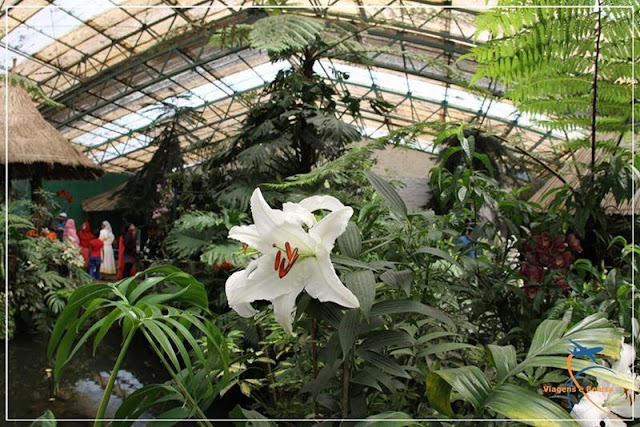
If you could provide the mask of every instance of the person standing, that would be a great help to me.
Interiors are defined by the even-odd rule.
[[[58,238],[58,240],[63,241],[64,237],[63,236],[66,220],[67,222],[67,213],[63,212],[59,214],[59,215],[55,225],[55,231]]]
[[[102,259],[102,250],[105,243],[99,238],[95,238],[89,242],[90,251],[89,254],[89,274],[93,280],[100,280],[100,267]]]
[[[103,241],[104,245],[102,251],[103,255],[102,259],[102,263],[100,269],[100,273],[105,274],[111,275],[116,274],[116,270],[115,259],[112,245],[115,239],[110,223],[107,221],[102,221],[102,228],[100,232],[99,238]]]
[[[136,227],[134,224],[130,224],[128,227],[126,232],[123,237],[123,254],[124,266],[123,277],[130,277],[132,274],[132,270],[135,263],[137,259],[137,252],[136,254],[137,244]]]
[[[89,242],[95,238],[92,232],[91,233],[89,222],[85,221],[82,226],[82,229],[77,233],[79,238],[81,253],[85,262],[85,270],[88,270],[89,260],[89,254],[90,250],[89,246]]]
[[[70,240],[77,246],[80,247],[80,241],[76,230],[75,223],[73,219],[67,219],[64,226],[62,238],[63,241]]]

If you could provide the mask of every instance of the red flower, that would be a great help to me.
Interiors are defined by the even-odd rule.
[[[564,250],[565,248],[565,240],[564,236],[558,236],[554,239],[553,244],[553,248],[558,251]]]
[[[544,279],[544,271],[541,267],[533,266],[526,262],[521,265],[520,269],[520,273],[526,277],[531,281],[535,283],[542,283]]]
[[[219,264],[215,264],[213,267],[214,272],[219,272],[223,270],[231,270],[235,267],[232,264],[226,261],[223,261]]]
[[[35,230],[33,229],[31,229],[27,231],[26,234],[27,237],[39,237],[39,233]]]
[[[533,282],[538,283],[543,283],[544,279],[544,270],[540,267],[533,267],[529,272],[529,276],[528,276]]]
[[[70,196],[67,198],[68,202],[69,203],[73,203],[73,198],[74,197]]]
[[[548,232],[543,232],[533,237],[533,239],[537,246],[536,251],[544,250],[548,249],[551,245],[551,243],[550,236]]]
[[[580,240],[573,234],[569,234],[567,237],[568,248],[577,253],[582,253],[583,249],[580,244]]]
[[[564,264],[564,254],[556,254],[552,259],[550,265],[551,263],[550,267],[553,269],[558,269],[563,268]]]

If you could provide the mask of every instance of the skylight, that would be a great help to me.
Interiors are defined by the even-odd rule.
[[[44,7],[0,40],[2,46],[8,46],[28,55],[32,55],[40,51],[61,37],[80,27],[85,22],[118,6],[123,0],[93,0],[89,3],[82,4],[77,0],[56,0],[51,5]],[[26,60],[25,56],[12,52],[6,52],[6,57],[0,54],[0,64],[7,68],[11,66],[14,58],[17,64]]]
[[[197,108],[232,96],[221,88],[226,85],[238,92],[243,92],[260,87],[273,80],[279,71],[290,67],[292,65],[287,61],[279,61],[275,63],[266,63],[251,69],[232,74],[221,79],[222,84],[218,82],[208,83],[165,99],[164,103],[179,107],[188,107]],[[134,131],[138,131],[162,117],[167,118],[173,116],[173,112],[160,102],[145,107],[136,112],[128,114],[114,121],[110,124],[99,127],[76,137],[71,141],[88,146],[96,146]]]

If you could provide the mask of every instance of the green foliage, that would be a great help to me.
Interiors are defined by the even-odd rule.
[[[226,261],[235,265],[241,262],[244,257],[242,247],[237,243],[226,242],[227,235],[230,228],[236,225],[241,225],[247,221],[247,215],[237,210],[222,208],[220,213],[196,211],[186,213],[177,220],[167,236],[165,243],[170,253],[177,258],[195,258],[211,267]]]
[[[127,426],[152,406],[162,402],[177,402],[158,418],[205,418],[203,412],[213,401],[229,380],[229,355],[224,336],[208,319],[208,301],[204,286],[191,276],[170,265],[152,268],[116,283],[86,285],[77,289],[70,297],[68,304],[58,319],[48,345],[47,356],[54,364],[54,381],[58,384],[64,369],[68,366],[77,352],[93,338],[92,348],[95,353],[105,335],[113,328],[121,328],[124,340],[122,348],[110,377],[103,399],[96,418],[102,418],[110,397],[113,381],[134,335],[139,332],[144,336],[171,375],[172,380],[162,386],[150,385],[138,390],[126,399],[118,411],[117,416],[132,421],[122,424]],[[195,338],[202,336],[205,341],[204,350]]]
[[[127,183],[120,193],[119,208],[123,209],[128,220],[142,224],[150,223],[163,215],[158,210],[169,212],[173,209],[172,204],[176,195],[172,194],[179,185],[177,173],[182,170],[184,164],[182,152],[180,135],[186,132],[190,132],[190,126],[201,120],[199,114],[191,108],[178,108],[166,103],[162,108],[164,109],[158,120],[160,124],[152,131],[157,132],[149,146],[157,147],[151,159],[142,166],[138,171]]]
[[[56,317],[65,306],[69,293],[79,285],[90,280],[89,276],[84,270],[84,261],[78,248],[72,242],[62,242],[42,237],[36,232],[34,223],[44,223],[52,215],[46,211],[46,207],[23,201],[9,203],[7,210],[7,245],[3,247],[1,264],[3,275],[6,273],[8,279],[9,323],[6,328],[10,339],[14,334],[18,318],[29,329],[35,329],[41,332],[50,331]],[[8,251],[9,266],[4,266],[5,249]],[[5,234],[5,221],[0,226],[0,233]]]
[[[592,1],[573,2],[571,8],[528,7],[524,8],[495,8],[481,14],[476,21],[478,35],[488,33],[492,39],[474,48],[470,54],[479,64],[474,80],[488,77],[506,85],[505,96],[513,101],[521,111],[550,116],[543,123],[553,129],[571,130],[588,128],[595,113],[596,131],[623,134],[631,130],[632,101],[637,96],[632,91],[632,62],[638,62],[638,52],[633,50],[632,37],[638,32],[632,25],[633,19],[638,17],[638,10],[606,7],[596,8]],[[499,3],[503,6],[547,6],[545,1],[529,2],[507,0]],[[636,3],[622,0],[615,2],[616,6],[632,6]]]
[[[529,390],[522,380],[527,380],[528,376],[521,373],[535,367],[566,369],[566,355],[572,339],[588,347],[602,346],[600,354],[609,359],[619,359],[621,333],[600,313],[595,313],[569,328],[568,320],[545,320],[536,330],[530,347],[523,361],[518,362],[515,347],[491,345],[487,346],[491,362],[495,368],[495,377],[489,376],[476,366],[465,366],[458,368],[437,370],[430,372],[427,378],[427,397],[436,410],[446,416],[452,417],[456,415],[451,407],[451,393],[454,389],[462,399],[470,403],[477,417],[493,416],[492,411],[499,415],[531,425],[548,425],[550,419],[557,420],[557,425],[578,425],[563,408],[548,398]],[[637,390],[640,386],[635,380],[615,371],[594,369],[586,371],[595,377],[632,390]],[[576,360],[576,370],[599,365],[583,360]]]
[[[31,427],[57,427],[57,421],[53,413],[48,409],[44,414],[37,418],[31,425]]]
[[[250,194],[258,184],[283,180],[289,176],[313,173],[304,183],[318,182],[319,177],[332,173],[327,171],[311,172],[314,167],[336,159],[344,152],[347,144],[360,138],[359,132],[352,126],[338,119],[339,111],[337,105],[339,97],[335,88],[318,76],[295,70],[280,71],[275,79],[262,93],[263,102],[250,108],[239,135],[214,146],[211,158],[203,165],[212,176],[210,190],[219,204],[246,208]],[[345,102],[346,94],[341,100]]]

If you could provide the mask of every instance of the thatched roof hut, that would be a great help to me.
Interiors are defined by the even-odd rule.
[[[31,178],[37,181],[43,178],[52,179],[95,179],[104,173],[102,168],[93,162],[66,139],[49,123],[41,116],[27,92],[19,86],[9,86],[0,81],[0,133],[3,139],[8,135],[8,154],[9,174],[12,179],[24,179]],[[7,164],[5,149],[1,149],[0,154],[0,164]],[[4,100],[8,91],[8,103]],[[8,107],[8,113],[4,107]],[[8,133],[6,128],[8,124]]]
[[[591,162],[591,152],[587,149],[575,151],[574,156],[575,162],[570,158],[571,162],[564,165],[557,173],[566,180],[566,182],[574,188],[578,186],[579,177],[576,172],[576,167],[581,173],[585,172],[589,169]],[[633,211],[636,214],[640,213],[640,192],[636,192],[632,201],[627,200],[619,204],[617,203],[613,194],[607,194],[601,202],[601,206],[604,208],[606,213],[613,215],[631,215]],[[528,200],[539,204],[544,208],[548,208],[553,198],[553,194],[545,198],[544,195],[552,189],[560,187],[563,183],[557,177],[553,176]],[[597,157],[596,161],[601,161],[603,154],[599,149],[596,153]]]

